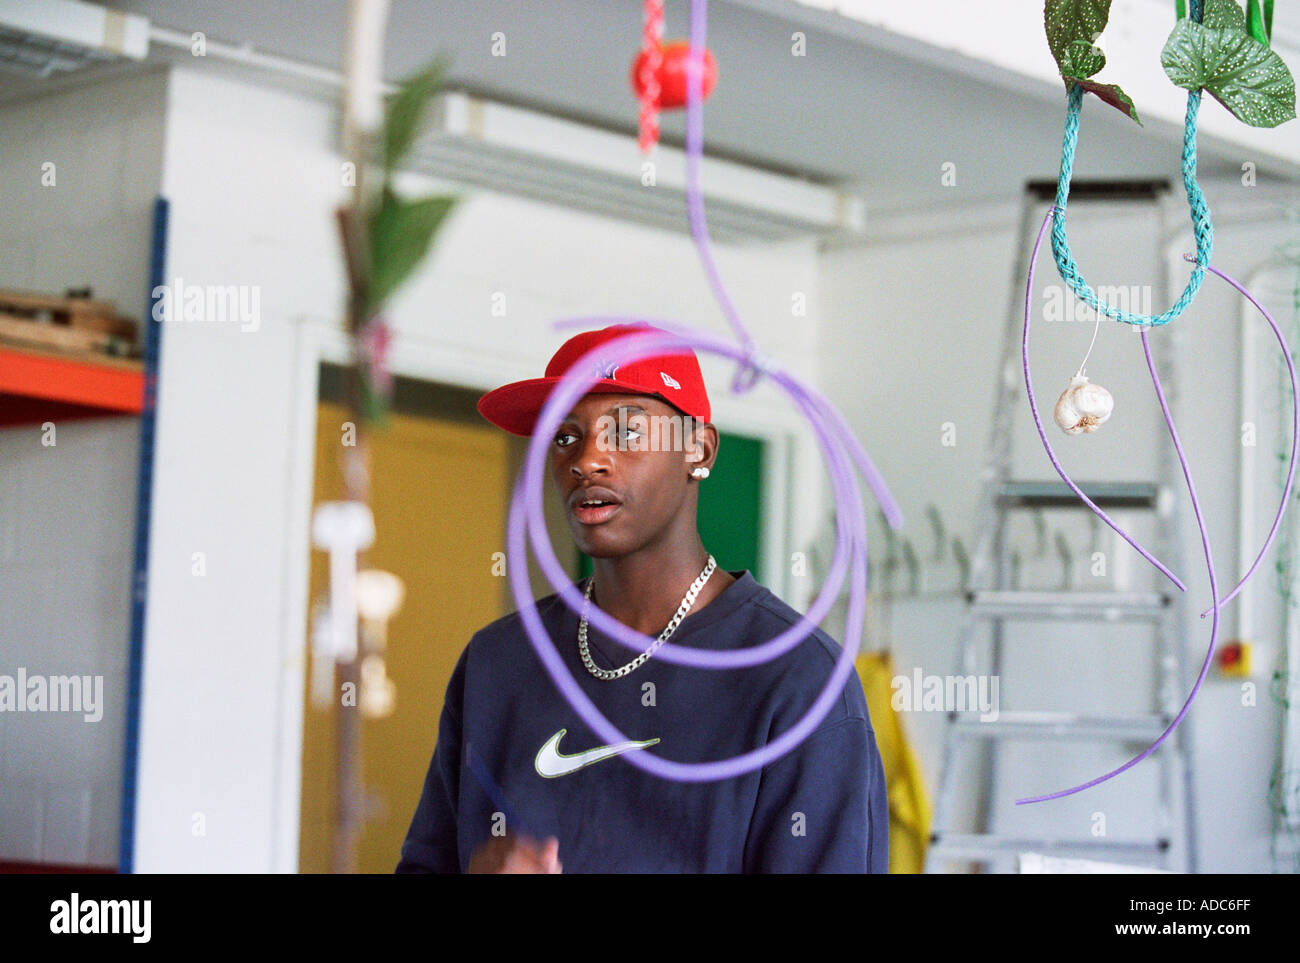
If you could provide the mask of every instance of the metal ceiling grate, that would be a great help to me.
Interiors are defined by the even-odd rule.
[[[686,198],[686,156],[676,148],[661,146],[657,161],[657,186],[642,184],[642,159],[634,137],[576,121],[484,99],[457,90],[440,94],[426,130],[418,137],[407,167],[433,176],[574,209],[680,232],[690,230]],[[818,184],[707,156],[702,162],[710,234],[717,240],[737,244],[814,237],[828,239],[861,235],[865,218],[861,203],[833,185]]]
[[[114,54],[50,38],[41,37],[0,26],[0,70],[35,77],[49,77],[58,73],[74,71],[90,65],[118,59]]]
[[[670,230],[687,231],[689,222],[685,194],[668,188],[648,191],[631,177],[622,178],[550,159],[544,163],[526,154],[459,143],[449,138],[432,137],[425,139],[411,161],[411,167],[429,175],[577,209]],[[729,243],[776,241],[808,234],[825,233],[825,226],[767,214],[758,205],[746,207],[714,198],[708,201],[709,228],[713,239]]]

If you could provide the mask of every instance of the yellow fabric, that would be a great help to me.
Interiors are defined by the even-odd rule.
[[[889,653],[862,653],[854,663],[863,686],[885,773],[890,817],[890,873],[922,873],[930,833],[932,813],[919,763],[903,731],[901,720],[892,705],[894,671]]]

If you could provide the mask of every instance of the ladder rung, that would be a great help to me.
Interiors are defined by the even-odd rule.
[[[1122,619],[1161,619],[1170,597],[1164,593],[1084,592],[1037,590],[1000,590],[984,589],[968,592],[967,599],[972,611],[981,617],[996,618],[1117,620]]]
[[[1170,182],[1166,179],[1128,179],[1096,180],[1074,179],[1070,186],[1070,200],[1159,200],[1161,194],[1170,190]],[[1037,179],[1025,182],[1025,191],[1040,201],[1054,201],[1059,187],[1057,180]]]
[[[1021,365],[1025,274],[1030,270],[1029,253],[1045,205],[1054,199],[1060,187],[1053,178],[1025,181],[1018,245],[998,371],[1000,377],[986,460],[980,475],[981,498],[975,550],[965,566],[961,592],[966,605],[959,640],[962,689],[944,692],[943,706],[962,709],[946,712],[942,765],[934,809],[935,857],[955,862],[988,862],[997,854],[1037,853],[1163,868],[1173,855],[1183,871],[1196,872],[1196,814],[1190,774],[1190,737],[1169,742],[1151,795],[1162,824],[1150,827],[1146,841],[1091,840],[1085,828],[1062,839],[1051,827],[1020,825],[994,822],[995,803],[1009,789],[993,758],[983,765],[974,820],[968,825],[949,818],[958,792],[961,757],[985,745],[1023,753],[1037,743],[1059,755],[1083,748],[1085,740],[1114,752],[1135,744],[1150,745],[1168,729],[1167,685],[1181,677],[1186,656],[1179,645],[1166,652],[1170,638],[1181,634],[1172,622],[1182,600],[1165,581],[1124,583],[1102,578],[1069,578],[1070,564],[1056,580],[1022,553],[1014,566],[1006,537],[1019,516],[1035,512],[1040,538],[1046,534],[1043,518],[1058,512],[1061,519],[1094,509],[1118,518],[1130,515],[1165,538],[1179,533],[1182,482],[1176,462],[1165,461],[1150,474],[1131,462],[1114,480],[1097,471],[1089,481],[1069,482],[1046,466],[1019,466],[1015,454],[1020,416],[1011,409],[1021,395],[1016,386]],[[1141,636],[1144,658],[1156,654],[1145,647],[1147,635],[1160,653],[1146,698],[1103,706],[1080,701],[1049,711],[980,711],[998,703],[970,699],[970,684],[983,656],[983,625],[993,629],[992,663],[997,666],[1005,633],[1014,624],[1017,644],[1052,644],[1048,632],[1082,632],[1099,654],[1123,663],[1131,646],[1106,646],[1131,632]],[[1071,184],[1070,201],[1141,201],[1163,226],[1172,182],[1165,179],[1075,180]],[[1101,532],[1090,512],[1086,520]]]
[[[1017,712],[1000,712],[996,719],[983,721],[975,713],[959,716],[953,723],[955,733],[970,738],[1068,738],[1154,741],[1168,725],[1168,721],[1159,716],[1101,717],[1088,717],[1069,713],[1021,711]]]
[[[964,855],[981,856],[1003,853],[1035,852],[1047,855],[1078,855],[1144,856],[1158,858],[1169,848],[1169,841],[1165,839],[1146,841],[1116,841],[1103,839],[1051,840],[1036,838],[1022,838],[977,834],[934,834],[929,845],[936,856]]]
[[[998,486],[998,499],[1007,508],[1076,508],[1088,510],[1088,506],[1062,481],[1022,481],[1006,481]],[[1160,486],[1149,482],[1086,482],[1078,484],[1083,492],[1101,508],[1155,510],[1158,506]]]

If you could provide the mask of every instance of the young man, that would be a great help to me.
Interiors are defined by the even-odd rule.
[[[598,631],[553,594],[536,603],[547,633],[587,695],[632,742],[605,746],[558,693],[514,612],[474,634],[451,677],[424,789],[401,852],[400,872],[886,872],[888,828],[884,775],[862,688],[852,677],[819,727],[793,751],[755,772],[715,783],[677,783],[648,774],[618,756],[646,750],[688,764],[729,758],[765,745],[798,722],[825,685],[840,647],[820,629],[775,661],[737,671],[697,669],[638,655]],[[685,646],[735,650],[765,643],[798,622],[799,614],[744,571],[718,569],[696,530],[697,498],[720,449],[700,368],[693,351],[681,351],[600,368],[601,377],[560,425],[550,446],[549,468],[577,545],[594,560],[594,575],[577,584],[593,605],[647,636]],[[516,435],[530,436],[548,394],[577,359],[597,345],[647,326],[614,326],[573,336],[551,359],[543,378],[508,384],[483,396],[477,408],[492,423]]]

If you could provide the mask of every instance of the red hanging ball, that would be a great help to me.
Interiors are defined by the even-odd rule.
[[[662,65],[659,72],[660,96],[656,106],[660,109],[683,108],[687,103],[687,68],[690,56],[690,43],[685,39],[662,45]],[[717,64],[712,52],[706,47],[704,53],[703,98],[707,99],[716,84],[717,76]],[[648,55],[643,49],[634,61],[631,70],[631,81],[633,89],[638,99],[644,98],[645,90],[640,78],[642,66]]]

